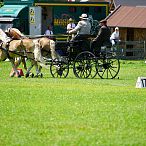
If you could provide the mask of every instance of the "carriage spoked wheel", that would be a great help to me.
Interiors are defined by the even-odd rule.
[[[97,72],[97,62],[96,58],[94,54],[88,51],[84,51],[84,52],[79,53],[75,59],[73,65],[73,71],[75,76],[79,78],[94,78],[96,76]]]
[[[50,66],[50,70],[52,77],[57,78],[66,78],[68,76],[69,70],[69,64],[70,63],[56,60],[53,60]]]
[[[118,75],[120,68],[120,62],[118,58],[117,59],[116,55],[110,52],[105,54],[101,57],[99,57],[98,62],[97,74],[98,74],[100,78],[105,79],[113,79]]]

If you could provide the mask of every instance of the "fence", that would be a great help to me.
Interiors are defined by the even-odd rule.
[[[145,41],[121,41],[117,47],[116,46],[117,55],[118,55],[120,59],[135,60],[145,59],[146,55]]]

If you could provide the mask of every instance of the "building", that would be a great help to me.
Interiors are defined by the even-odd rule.
[[[137,41],[146,40],[146,16],[145,18],[146,11],[146,7],[136,6],[138,7],[132,6],[119,6],[116,10],[107,17],[108,25],[109,26],[112,28],[116,27],[117,25],[120,29],[120,36],[122,40],[129,41]]]
[[[108,26],[109,26],[112,28],[114,28],[118,26],[120,30],[120,39],[124,42],[136,42],[135,44],[131,43],[125,44],[124,48],[127,49],[131,49],[138,48],[138,45],[141,45],[137,42],[145,42],[146,40],[146,16],[145,18],[146,11],[146,7],[144,6],[120,6],[120,5],[106,18],[108,22]],[[130,53],[127,52],[127,55],[133,55],[133,52],[131,51],[129,51]],[[144,44],[143,45],[144,47]]]
[[[99,0],[95,2],[91,1],[85,2],[59,2],[51,2],[48,0],[36,0],[34,4],[36,5],[34,6],[40,6],[42,9],[42,18],[43,16],[42,23],[42,32],[44,32],[47,26],[47,24],[52,24],[54,27],[54,33],[57,33],[62,34],[66,33],[66,27],[69,22],[68,21],[69,17],[73,18],[73,19],[76,24],[79,20],[79,16],[83,13],[86,13],[94,19],[99,21],[104,18],[109,14],[109,3],[104,0]]]
[[[44,34],[45,30],[46,30],[48,25],[52,25],[53,27],[54,34],[65,34],[66,32],[66,27],[68,23],[68,20],[71,16],[76,24],[79,20],[79,16],[83,13],[86,13],[91,17],[94,19],[99,21],[104,18],[109,14],[109,3],[104,0],[100,0],[96,1],[92,0],[87,2],[82,2],[78,1],[70,2],[63,0],[51,0],[53,1],[47,0],[4,0],[4,6],[0,8],[0,25],[4,24],[6,22],[8,25],[5,27],[11,26],[16,27],[21,30],[26,34],[36,35],[37,34]]]
[[[112,11],[118,7],[119,5],[126,6],[146,6],[146,0],[105,0],[110,3],[110,11]]]

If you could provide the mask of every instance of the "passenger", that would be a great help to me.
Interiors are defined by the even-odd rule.
[[[100,51],[101,53],[101,47],[103,46],[107,46],[105,45],[109,46],[110,45],[111,46],[110,38],[111,34],[111,32],[108,26],[107,25],[107,21],[105,20],[101,20],[99,26],[100,24],[100,28],[98,33],[96,37],[95,39],[94,37],[94,39],[91,46],[92,50],[94,50],[97,56],[98,54],[99,56]]]
[[[74,38],[71,40],[79,40],[85,38],[89,35],[90,35],[91,25],[88,19],[87,14],[82,14],[79,18],[81,19],[78,23],[76,27],[68,32],[70,34],[76,34]]]
[[[67,32],[75,28],[76,24],[75,26],[75,22],[74,24],[72,17],[71,19],[70,17],[69,22],[67,25]],[[72,34],[71,37],[69,35],[68,40],[70,40],[72,38],[74,38],[74,34]]]
[[[72,18],[69,19],[69,24],[67,24],[67,31],[69,31],[75,28],[76,24],[75,26],[75,23],[74,23]]]
[[[116,27],[114,32],[112,34],[110,38],[110,40],[112,44],[112,46],[114,46],[119,43],[120,39],[119,41],[119,29],[120,28]]]

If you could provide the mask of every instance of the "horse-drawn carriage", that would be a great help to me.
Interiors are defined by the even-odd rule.
[[[23,58],[26,57],[29,59],[31,59],[32,63],[31,67],[27,70],[27,75],[25,76],[28,76],[33,65],[36,65],[36,71],[38,76],[40,72],[38,68],[36,61],[43,63],[50,66],[50,70],[51,74],[54,78],[65,78],[69,75],[69,71],[72,67],[74,75],[79,78],[94,78],[97,74],[102,78],[110,78],[112,79],[116,77],[119,72],[120,68],[120,63],[118,58],[116,54],[117,53],[112,50],[112,48],[107,46],[103,46],[100,54],[96,54],[96,50],[92,50],[91,44],[94,36],[93,35],[89,35],[79,40],[69,41],[57,41],[55,42],[50,39],[43,38],[29,38],[23,37],[16,41],[20,44],[16,48],[16,45],[15,40],[9,43],[14,44],[12,45],[8,48],[5,56],[9,57],[10,61],[11,59],[12,66],[15,70],[15,72],[17,72],[14,64],[14,60],[13,60],[15,56],[19,56]],[[48,57],[48,53],[49,54],[52,49],[52,54],[54,53],[54,49],[57,53],[57,58],[52,58]],[[37,54],[40,53],[39,49],[39,47],[41,50],[41,54],[44,54],[43,59]],[[38,53],[35,55],[32,55],[33,51]],[[21,54],[22,54],[23,51],[23,55],[20,55],[19,55],[19,49]],[[26,51],[28,50],[30,51],[30,48],[31,50],[31,53]],[[10,49],[10,48],[15,50],[12,51],[8,49]],[[11,56],[8,56],[10,52]],[[39,44],[42,42],[43,45]],[[35,61],[34,59],[33,61],[33,56],[34,56]],[[30,41],[31,43],[31,48],[30,45]],[[31,56],[31,58],[27,57]],[[10,47],[13,46],[15,47]],[[44,46],[46,47],[41,47]],[[41,76],[42,78],[42,73]]]
[[[52,76],[56,78],[66,78],[68,75],[70,69],[72,68],[73,70],[74,75],[79,78],[93,78],[98,74],[100,78],[110,78],[112,79],[116,77],[119,72],[120,68],[120,63],[118,58],[116,54],[117,53],[112,50],[112,47],[107,46],[103,46],[100,54],[97,54],[96,51],[92,50],[91,46],[92,40],[94,36],[90,35],[85,38],[80,40],[70,41],[57,41],[56,44],[56,50],[59,54],[60,58],[59,60],[53,60],[51,64],[50,65],[50,71]]]

